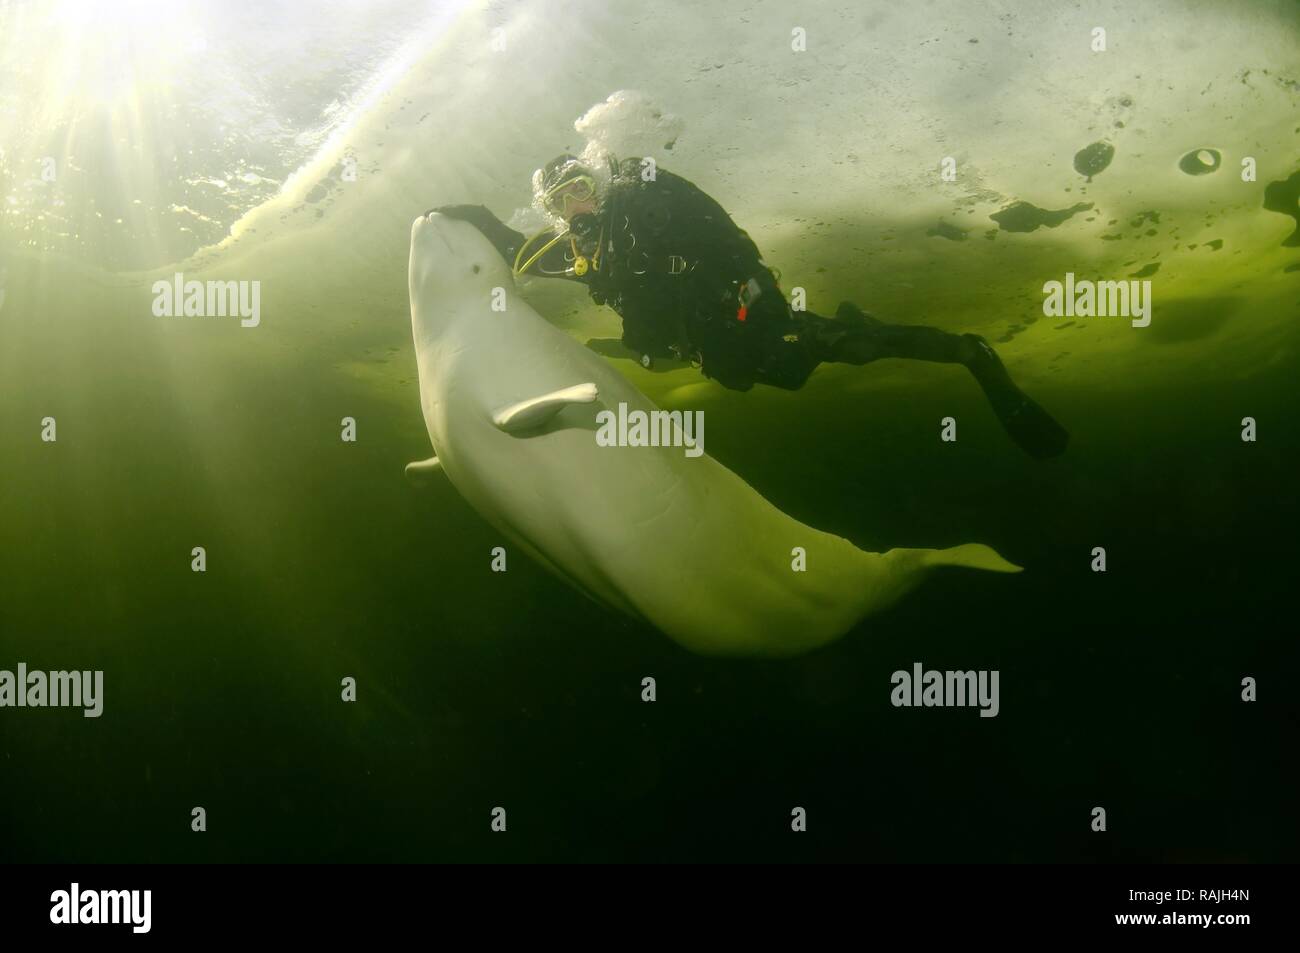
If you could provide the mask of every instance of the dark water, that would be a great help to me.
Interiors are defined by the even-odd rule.
[[[587,601],[520,557],[504,575],[489,572],[489,549],[501,542],[444,482],[420,494],[401,481],[401,465],[425,447],[413,390],[406,415],[300,358],[276,376],[231,364],[217,385],[175,389],[131,342],[105,336],[94,349],[109,389],[70,400],[53,383],[6,394],[2,425],[10,446],[2,494],[6,545],[0,551],[6,657],[47,668],[104,669],[106,715],[96,721],[69,710],[7,709],[3,717],[5,854],[23,860],[831,858],[1278,860],[1294,856],[1295,645],[1289,627],[1296,519],[1293,361],[1242,384],[1154,390],[1137,381],[1038,394],[1073,430],[1071,452],[1048,465],[1031,462],[1006,441],[970,381],[954,370],[917,368],[914,389],[853,398],[836,385],[889,367],[847,371],[798,395],[754,391],[710,406],[710,451],[792,515],[873,548],[985,540],[1028,569],[1020,577],[944,571],[899,607],[814,655],[782,663],[703,660]],[[930,667],[1000,669],[1001,715],[981,720],[972,709],[895,709],[888,704],[889,674],[918,660]],[[31,422],[52,406],[63,410],[58,443],[36,443]],[[954,408],[965,429],[955,446],[933,440],[934,421]],[[334,422],[347,412],[359,419],[359,443],[341,444]],[[1238,439],[1243,406],[1262,423],[1257,444]],[[209,353],[196,344],[174,366],[180,380]],[[489,811],[508,808],[508,836],[489,833]],[[792,806],[808,808],[807,835],[788,832]],[[1108,573],[1089,572],[1092,546],[1107,546]],[[208,572],[190,572],[189,549],[207,546]],[[341,677],[359,680],[357,704],[339,701]],[[193,805],[208,809],[207,834],[189,832]],[[1108,833],[1087,828],[1093,806],[1107,807]],[[1239,680],[1256,677],[1261,700],[1242,703]],[[658,679],[659,701],[639,701],[642,676]],[[409,349],[392,360],[413,376]]]

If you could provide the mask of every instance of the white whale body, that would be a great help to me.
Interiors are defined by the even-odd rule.
[[[873,554],[785,515],[707,453],[690,457],[678,446],[602,446],[596,438],[601,410],[654,411],[658,409],[598,355],[543,319],[514,290],[511,272],[492,245],[473,225],[435,213],[415,219],[411,235],[409,290],[422,410],[436,457],[406,467],[411,480],[423,483],[441,471],[473,508],[508,539],[555,573],[602,603],[649,623],[693,652],[736,656],[786,656],[801,653],[834,640],[917,585],[930,567],[951,565],[1005,572],[1019,571],[989,547],[973,543],[942,550],[898,549]],[[493,288],[506,289],[506,310],[493,310]],[[803,551],[804,571],[796,571],[796,548]]]

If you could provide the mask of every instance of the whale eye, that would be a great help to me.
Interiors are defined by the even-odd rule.
[[[479,264],[475,264],[471,267],[474,274],[478,274],[481,270]]]

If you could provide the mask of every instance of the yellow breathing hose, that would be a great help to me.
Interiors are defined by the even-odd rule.
[[[530,246],[540,237],[546,233],[549,229],[543,229],[524,242],[516,257],[513,269],[513,273],[515,277],[527,272],[529,268],[565,237],[567,231],[558,234],[535,254],[521,267],[519,263],[521,259]]]
[[[517,253],[512,271],[515,278],[525,273],[554,246],[570,234],[567,230],[556,235],[521,267],[520,260],[532,244],[540,237],[546,233],[549,229],[543,229],[526,240]],[[604,226],[602,226],[595,253],[590,265],[594,269],[598,268],[604,239]],[[576,246],[576,239],[570,238],[576,261],[579,257]]]

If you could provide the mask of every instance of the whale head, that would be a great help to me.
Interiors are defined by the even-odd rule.
[[[413,326],[418,337],[435,336],[457,317],[474,311],[463,306],[468,301],[481,301],[484,312],[490,307],[492,288],[512,289],[514,284],[512,272],[490,241],[473,224],[433,212],[416,218],[412,225],[408,279]]]

